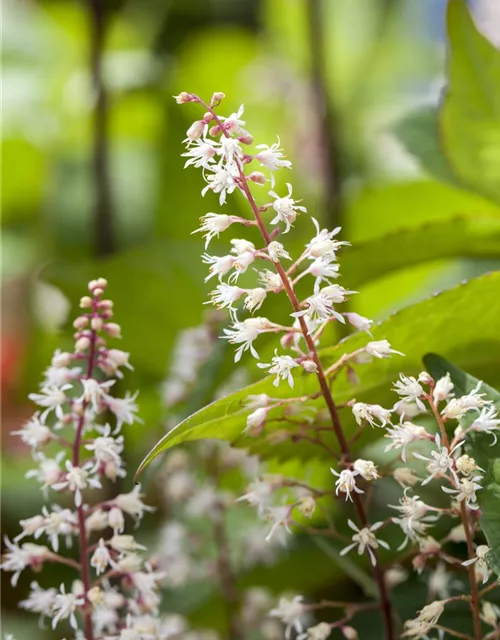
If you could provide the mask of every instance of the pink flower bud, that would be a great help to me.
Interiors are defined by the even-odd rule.
[[[73,327],[78,330],[82,330],[85,329],[88,325],[89,321],[87,317],[85,316],[80,316],[75,319],[73,323]]]
[[[213,125],[209,130],[209,134],[211,137],[215,137],[221,134],[221,130],[219,126],[220,125]]]
[[[90,339],[85,336],[83,336],[76,341],[75,346],[75,352],[79,353],[84,351],[88,349],[90,345]]]
[[[305,360],[301,362],[301,364],[304,370],[309,373],[315,373],[318,371],[316,363],[312,360]]]
[[[208,124],[213,118],[213,117],[212,113],[208,112],[206,112],[203,117],[203,121]]]
[[[238,139],[242,144],[246,144],[248,145],[252,144],[254,139],[252,135],[247,132],[243,135],[238,137]]]
[[[280,339],[280,343],[283,349],[287,349],[291,347],[293,343],[294,339],[294,334],[292,333],[288,333],[283,335]]]
[[[256,171],[251,173],[248,177],[248,179],[255,183],[260,184],[262,185],[266,183],[267,180],[265,175],[261,172]]]
[[[103,325],[103,321],[101,317],[97,316],[91,319],[91,328],[95,331],[99,331],[102,329]]]
[[[120,338],[121,336],[121,326],[116,323],[107,323],[102,326],[103,330],[107,332],[111,337],[116,338]]]
[[[180,92],[177,96],[173,96],[177,103],[178,104],[183,104],[189,102],[193,100],[193,98],[192,94],[185,92]]]
[[[100,287],[96,287],[93,291],[94,296],[97,297],[101,296],[104,292],[105,291],[101,288]]]
[[[225,97],[225,94],[222,92],[214,92],[211,99],[211,105],[215,104],[213,103],[218,103],[222,101]]]
[[[195,121],[189,128],[186,133],[186,135],[189,139],[194,141],[199,139],[202,135],[204,130],[205,124],[202,120],[198,121]]]
[[[79,303],[80,308],[89,308],[91,307],[93,302],[92,300],[93,299],[88,296],[83,296],[80,300],[80,305]]]

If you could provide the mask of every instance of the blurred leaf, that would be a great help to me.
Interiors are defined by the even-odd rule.
[[[335,380],[333,392],[336,403],[341,404],[356,396],[356,400],[380,403],[391,402],[390,385],[402,368],[409,375],[420,372],[422,354],[432,350],[440,350],[461,364],[485,374],[498,373],[497,363],[500,355],[500,342],[496,325],[497,309],[490,303],[500,295],[500,271],[479,278],[398,312],[374,329],[374,339],[388,339],[394,348],[406,352],[406,358],[401,360],[396,356],[361,366],[358,371],[359,383],[354,389],[343,377]],[[270,377],[215,402],[194,414],[169,432],[148,454],[139,468],[139,473],[160,453],[184,441],[214,438],[235,441],[265,456],[285,458],[317,456],[322,455],[317,448],[290,443],[272,446],[265,438],[274,430],[283,428],[283,423],[270,417],[263,436],[254,439],[241,436],[248,413],[242,406],[249,395],[265,393],[273,397],[286,398],[314,394],[317,390],[316,377],[304,375],[296,376],[294,390],[285,385],[275,388]],[[367,341],[366,335],[355,334],[335,346],[321,350],[320,355],[325,368],[338,361],[341,356],[362,347]],[[355,429],[351,411],[341,409],[340,413],[346,434]]]
[[[440,180],[460,187],[460,183],[454,174],[442,149],[439,137],[437,108],[431,107],[425,107],[418,110],[412,111],[397,122],[392,131],[410,154],[414,155],[420,162],[423,169]]]
[[[500,53],[477,29],[464,0],[451,0],[448,5],[447,21],[449,43],[448,66],[448,83],[440,116],[444,150],[455,173],[463,183],[492,199],[500,203],[500,89]]]
[[[341,263],[343,276],[349,285],[355,287],[399,269],[437,259],[456,257],[500,257],[500,217],[492,216],[457,216],[441,222],[430,223],[417,227],[394,232],[369,241],[357,243],[343,254]]]
[[[477,494],[477,501],[481,508],[479,523],[491,550],[487,555],[487,561],[492,570],[500,577],[500,442],[493,443],[491,434],[472,432],[466,438],[465,447],[468,453],[475,459],[477,464],[484,469],[486,473],[482,483],[482,488]],[[427,354],[424,358],[424,364],[431,375],[437,379],[449,372],[453,382],[456,398],[469,393],[479,384],[479,379],[467,373],[444,358],[435,354]],[[492,401],[496,410],[500,412],[500,392],[483,382],[481,386],[481,391],[487,399]],[[471,425],[478,415],[471,410],[460,421],[461,428],[465,429]]]

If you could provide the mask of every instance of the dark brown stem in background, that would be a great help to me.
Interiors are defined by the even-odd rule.
[[[94,190],[94,210],[93,214],[94,242],[96,256],[103,256],[111,254],[115,248],[113,224],[113,209],[110,176],[108,136],[108,98],[103,77],[103,56],[107,24],[107,13],[106,8],[109,0],[88,0],[88,4],[90,16],[90,58],[94,104],[93,125],[92,171]]]
[[[309,48],[311,56],[311,78],[313,97],[313,105],[319,125],[319,137],[321,144],[319,151],[321,157],[324,182],[323,189],[324,204],[323,208],[327,215],[327,224],[332,228],[341,225],[342,199],[342,182],[340,141],[338,133],[339,129],[335,112],[328,95],[328,84],[325,63],[326,59],[324,26],[325,18],[323,9],[324,5],[322,0],[308,0],[307,5]]]
[[[474,565],[470,565],[466,568],[468,569],[471,592],[470,606],[474,625],[474,634],[475,640],[482,640],[482,634],[480,616],[480,605],[479,592],[476,578]],[[474,557],[475,552],[474,549],[473,538],[470,527],[469,515],[465,501],[461,501],[460,506],[461,516],[467,544],[468,556],[470,558]]]

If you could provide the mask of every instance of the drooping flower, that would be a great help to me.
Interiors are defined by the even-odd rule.
[[[306,208],[298,205],[296,201],[292,197],[293,186],[287,182],[288,195],[283,197],[278,196],[273,190],[268,193],[275,199],[272,206],[276,214],[275,218],[271,221],[272,226],[281,222],[285,224],[285,231],[282,233],[287,233],[293,225],[299,212],[307,212]]]

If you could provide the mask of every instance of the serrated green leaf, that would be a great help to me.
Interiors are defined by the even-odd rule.
[[[464,0],[451,0],[448,5],[447,20],[449,45],[447,70],[448,82],[440,114],[440,124],[444,152],[455,175],[465,184],[499,203],[500,200],[500,53],[477,29]]]
[[[486,473],[482,482],[483,487],[477,494],[478,503],[481,507],[480,526],[486,538],[491,551],[487,554],[487,560],[491,569],[500,577],[500,442],[492,443],[492,435],[474,432],[467,436],[465,447],[467,452]],[[433,377],[438,378],[449,373],[455,387],[454,392],[457,397],[467,394],[473,390],[479,384],[479,379],[465,372],[444,358],[435,354],[427,354],[424,358],[424,364]],[[481,386],[481,392],[485,394],[487,399],[492,401],[497,411],[500,411],[500,392],[483,382]],[[460,422],[463,429],[469,427],[477,416],[475,412],[468,412]]]
[[[345,378],[339,377],[333,386],[333,393],[337,403],[342,404],[356,396],[357,400],[392,405],[394,401],[390,386],[402,369],[409,375],[419,373],[422,356],[430,351],[441,351],[460,364],[485,376],[499,377],[497,364],[500,357],[500,340],[497,329],[498,306],[492,302],[500,299],[500,271],[481,277],[405,309],[393,315],[374,329],[374,339],[388,339],[394,348],[406,352],[406,359],[395,356],[358,367],[359,384],[354,389]],[[213,438],[231,441],[267,457],[304,458],[321,455],[314,445],[286,443],[272,446],[267,437],[274,432],[283,429],[283,423],[271,415],[263,435],[258,438],[243,437],[242,432],[248,412],[244,407],[245,400],[252,394],[266,393],[270,396],[284,398],[311,394],[317,391],[316,377],[304,374],[296,377],[294,390],[283,384],[277,388],[272,385],[273,379],[269,377],[213,403],[189,417],[168,433],[149,453],[140,466],[138,474],[162,452],[185,441]],[[322,350],[320,355],[325,368],[334,363],[344,354],[363,346],[367,340],[366,335],[356,334],[336,345]],[[351,410],[341,408],[340,413],[346,433],[352,432],[354,425]],[[367,438],[379,437],[377,430],[367,430]]]

